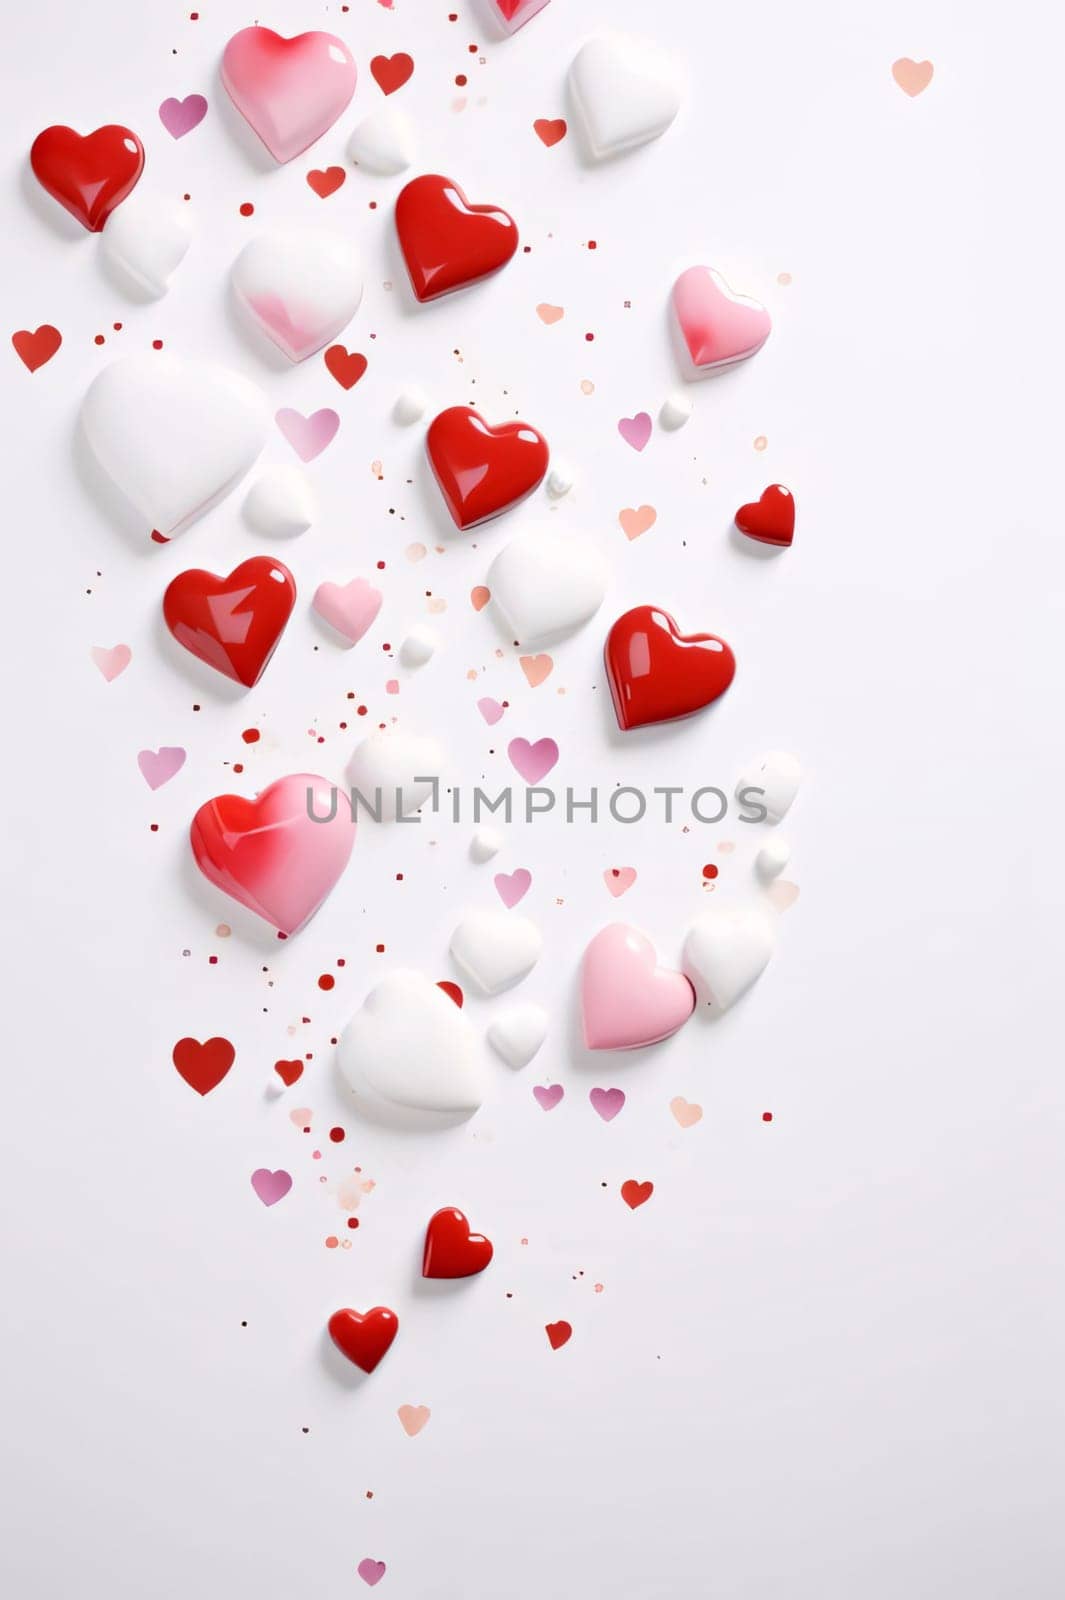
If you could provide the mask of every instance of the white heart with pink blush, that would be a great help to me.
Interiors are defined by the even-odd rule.
[[[234,292],[254,323],[293,362],[303,361],[333,341],[349,322],[361,303],[363,281],[360,257],[355,245],[339,234],[319,229],[283,229],[257,237],[244,247],[231,269]]]
[[[720,273],[706,265],[687,268],[677,279],[672,290],[673,307],[679,329],[692,364],[699,371],[709,371],[740,362],[755,354],[768,339],[772,326],[769,311],[756,299],[734,293]]]
[[[671,1036],[688,1020],[694,1010],[695,998],[691,983],[682,973],[659,966],[654,946],[642,932],[626,924],[613,924],[601,930],[586,948],[582,963],[581,988],[584,1040],[590,1050],[624,1050],[645,1047]]]
[[[569,69],[570,90],[592,155],[599,160],[627,151],[661,136],[675,119],[683,97],[670,64],[647,42],[612,33],[591,38],[579,51]]]
[[[383,601],[383,593],[363,578],[355,578],[343,586],[327,581],[319,585],[312,602],[314,610],[352,645],[358,642],[368,630],[378,615]]]

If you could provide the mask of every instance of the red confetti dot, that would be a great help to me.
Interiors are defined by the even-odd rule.
[[[455,84],[460,87],[463,87],[467,85],[468,80],[466,75],[461,73],[456,75],[455,80]]]
[[[254,727],[249,727],[243,731],[241,736],[243,741],[247,744],[253,744],[259,741],[261,736],[260,730]]]
[[[240,205],[239,212],[241,216],[248,217],[254,214],[254,205],[248,201]]]
[[[587,246],[589,250],[597,250],[597,240],[589,240]]]
[[[385,953],[385,944],[380,943],[375,946],[376,953]]]
[[[244,769],[243,763],[234,763],[232,769],[235,774],[241,774]]]
[[[585,337],[586,342],[594,342],[594,333],[590,332],[586,332]]]
[[[351,1229],[359,1228],[359,1219],[356,1217],[348,1217],[347,1226]]]
[[[156,339],[152,341],[152,348],[156,350],[161,350],[163,347],[163,341],[160,339]]]
[[[331,1235],[326,1238],[325,1242],[326,1248],[334,1249],[338,1247],[339,1242],[337,1238]]]
[[[343,1142],[346,1136],[345,1131],[342,1127],[337,1126],[330,1129],[329,1135],[330,1140],[334,1143],[339,1143]]]
[[[773,1116],[772,1112],[762,1112],[762,1118],[763,1122],[770,1122],[773,1120]]]
[[[703,866],[702,874],[705,879],[713,880],[717,878],[719,871],[718,867],[714,864],[710,863]]]
[[[330,974],[326,973],[319,976],[318,981],[318,986],[321,990],[328,991],[332,989],[335,985],[335,978]]]
[[[105,337],[101,334],[97,334],[94,339],[94,343],[98,346],[105,344]]]
[[[117,332],[122,330],[122,326],[123,326],[121,322],[115,322],[113,325],[113,330]]]

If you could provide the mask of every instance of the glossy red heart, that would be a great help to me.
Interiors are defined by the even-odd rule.
[[[172,635],[192,654],[226,676],[249,688],[258,682],[268,664],[295,604],[296,584],[288,568],[271,558],[260,556],[247,559],[224,578],[202,569],[190,569],[173,578],[164,595],[163,614]]]
[[[350,1361],[366,1373],[373,1371],[390,1348],[398,1330],[398,1319],[393,1311],[380,1305],[364,1313],[347,1308],[336,1311],[329,1319],[328,1331],[337,1349]]]
[[[128,129],[119,125],[106,125],[85,136],[64,125],[54,125],[41,132],[34,141],[30,155],[31,167],[40,185],[87,229],[96,232],[101,231],[109,215],[132,191],[144,167],[144,149],[138,137]]]
[[[425,440],[430,464],[453,520],[460,529],[469,529],[498,515],[531,494],[544,478],[550,458],[546,441],[536,429],[521,421],[492,427],[471,407],[455,406],[443,411],[432,421]]]
[[[764,490],[758,502],[748,503],[740,507],[734,519],[738,529],[752,539],[779,547],[787,547],[792,544],[795,524],[795,503],[790,491],[782,485],[771,485]]]
[[[235,1059],[235,1048],[226,1038],[215,1037],[203,1042],[187,1036],[173,1047],[172,1061],[182,1079],[201,1096],[205,1096],[220,1084],[228,1073]]]
[[[333,378],[346,390],[350,390],[364,374],[368,365],[367,359],[362,353],[350,352],[340,343],[329,347],[325,352],[324,359],[326,367]]]
[[[493,1256],[493,1245],[484,1235],[471,1233],[469,1224],[463,1213],[455,1208],[444,1208],[437,1211],[431,1218],[427,1228],[423,1257],[423,1278],[452,1279],[474,1275],[486,1269]]]
[[[618,724],[624,730],[688,716],[715,700],[730,686],[735,673],[735,659],[728,644],[711,634],[681,635],[673,618],[656,606],[639,606],[623,614],[610,629],[605,648],[605,663]]]
[[[395,215],[397,233],[415,297],[421,302],[429,301],[494,274],[507,264],[518,248],[518,227],[506,211],[490,205],[470,205],[461,189],[447,177],[427,173],[407,183],[396,200]]]

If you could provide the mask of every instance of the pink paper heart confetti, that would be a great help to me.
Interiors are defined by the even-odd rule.
[[[642,451],[650,439],[652,430],[652,419],[648,413],[640,412],[634,416],[621,418],[617,425],[620,434],[624,441],[637,451]]]
[[[130,664],[132,653],[128,645],[120,644],[110,648],[100,647],[91,647],[89,653],[92,660],[107,682],[111,682],[121,674]]]
[[[194,93],[187,96],[182,100],[172,97],[165,99],[159,107],[159,117],[164,127],[176,141],[197,127],[205,116],[208,108],[207,100],[203,95]]]
[[[617,898],[624,894],[635,883],[637,876],[636,869],[630,867],[606,869],[603,874],[604,883],[612,896]]]
[[[275,421],[280,431],[303,462],[309,462],[322,453],[336,435],[340,425],[339,415],[333,409],[323,408],[308,416],[290,408],[282,408],[276,413]]]
[[[314,610],[352,645],[358,642],[368,630],[378,615],[383,601],[383,593],[364,578],[354,578],[344,585],[326,581],[319,585],[312,602]]]
[[[488,726],[493,726],[502,718],[505,708],[495,699],[488,697],[477,700],[477,707]]]
[[[532,878],[529,869],[519,868],[509,875],[501,873],[494,876],[494,884],[499,895],[507,909],[513,908],[527,893],[531,885]]]
[[[292,1179],[289,1173],[280,1169],[274,1171],[264,1168],[254,1170],[251,1179],[251,1185],[258,1198],[267,1207],[274,1205],[288,1194],[292,1186]]]
[[[555,1108],[564,1097],[564,1087],[560,1084],[555,1084],[548,1086],[535,1086],[532,1091],[535,1099],[544,1111],[550,1111]]]
[[[523,738],[514,739],[508,744],[507,751],[511,763],[527,784],[535,785],[553,769],[559,759],[559,748],[553,739],[546,737],[532,743]]]
[[[596,1087],[591,1090],[589,1096],[590,1103],[601,1119],[607,1122],[611,1121],[620,1113],[627,1099],[623,1091],[617,1088],[604,1089]]]
[[[138,753],[137,763],[143,777],[153,791],[161,787],[180,771],[186,760],[186,751],[180,747],[161,747],[157,750],[143,750]]]

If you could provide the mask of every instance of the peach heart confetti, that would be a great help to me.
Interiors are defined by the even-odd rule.
[[[414,1437],[421,1432],[429,1420],[431,1413],[429,1406],[403,1404],[397,1410],[397,1416],[404,1431],[408,1437]]]
[[[604,882],[609,892],[613,897],[617,898],[624,894],[636,881],[637,875],[636,869],[629,867],[606,869],[603,874]]]
[[[702,1119],[703,1113],[702,1107],[696,1103],[689,1103],[683,1096],[678,1096],[670,1101],[670,1110],[675,1120],[681,1128],[686,1129],[695,1125]]]
[[[892,75],[897,84],[909,97],[915,97],[924,91],[932,81],[934,70],[933,64],[929,61],[916,62],[910,58],[900,58],[892,64]]]
[[[551,656],[547,654],[538,654],[531,656],[524,656],[519,658],[519,663],[530,687],[534,688],[542,684],[552,672],[554,664]]]
[[[560,118],[555,119],[537,118],[533,124],[534,130],[544,145],[549,148],[561,141],[567,133],[567,124],[565,120]]]
[[[631,541],[639,537],[653,526],[657,519],[657,512],[653,506],[644,504],[637,508],[624,508],[618,515],[619,523],[628,540]]]
[[[564,308],[547,303],[541,303],[536,306],[537,315],[545,325],[553,325],[564,317]]]
[[[470,595],[471,603],[475,611],[479,612],[487,605],[491,598],[490,590],[481,584],[473,588]]]

